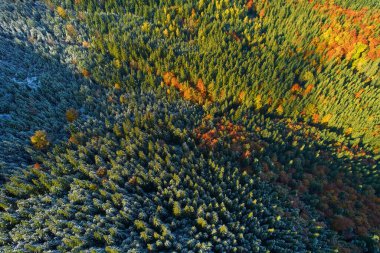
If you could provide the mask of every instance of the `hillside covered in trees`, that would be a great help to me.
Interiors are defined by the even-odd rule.
[[[185,0],[2,0],[0,4],[0,252],[306,252],[380,252],[380,3],[376,0]]]

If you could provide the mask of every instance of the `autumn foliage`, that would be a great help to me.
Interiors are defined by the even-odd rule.
[[[258,136],[253,133],[249,132],[243,127],[232,123],[232,122],[224,120],[219,120],[216,124],[214,128],[202,127],[198,127],[195,131],[197,137],[200,141],[200,146],[204,148],[208,148],[213,149],[217,148],[219,143],[222,148],[224,144],[229,144],[229,149],[234,152],[237,152],[241,158],[241,159],[245,159],[249,158],[252,152],[261,152],[267,145],[267,143],[258,138]]]
[[[245,161],[249,161],[252,157],[259,158],[262,168],[260,176],[263,180],[274,182],[291,190],[296,190],[301,196],[311,194],[319,201],[317,208],[330,223],[332,228],[336,231],[341,233],[345,233],[351,229],[356,233],[360,235],[368,235],[374,226],[380,226],[380,198],[377,197],[375,191],[369,187],[368,190],[361,192],[342,172],[332,178],[333,169],[325,165],[317,165],[312,169],[299,174],[301,168],[294,165],[289,167],[278,159],[277,154],[269,155],[269,161],[262,158],[268,151],[270,144],[264,140],[257,134],[252,131],[247,131],[244,127],[222,119],[214,119],[214,127],[206,127],[202,125],[195,129],[195,133],[201,148],[214,150],[223,149],[236,153],[239,158],[242,173],[253,173],[252,168]],[[319,140],[320,137],[310,131],[310,127],[306,127],[305,123],[293,123],[289,121],[285,130],[285,135],[296,132],[302,131],[305,139]],[[352,147],[337,144],[335,147],[335,152],[351,156],[352,159],[369,156],[366,152],[356,146]],[[323,150],[320,154],[322,161],[332,161],[335,157],[329,152]],[[301,199],[297,197],[297,201],[294,202],[294,207],[300,208],[303,213],[304,219],[309,217],[307,211],[301,208]],[[290,150],[283,154],[286,156],[294,157],[297,152]],[[319,123],[319,115],[314,115],[314,121]],[[375,164],[375,160],[369,159],[368,164]],[[339,210],[345,210],[345,215],[341,215]],[[212,117],[206,116],[205,120],[210,121]],[[255,129],[260,132],[261,128]],[[297,173],[297,177],[293,176]]]
[[[71,123],[72,122],[73,122],[77,119],[79,115],[78,111],[77,111],[73,108],[69,108],[66,112],[66,117],[67,121]]]
[[[357,64],[363,63],[367,60],[375,60],[380,58],[380,38],[378,32],[376,32],[376,27],[380,22],[380,14],[377,12],[373,12],[368,9],[355,10],[344,8],[340,6],[332,4],[316,4],[314,7],[315,10],[328,16],[329,21],[322,27],[323,33],[321,37],[315,38],[314,42],[317,47],[317,51],[323,54],[328,59],[339,58],[346,58],[350,60],[357,60],[362,59]]]
[[[253,0],[249,0],[246,2],[246,6],[247,10],[251,10],[254,4]]]
[[[175,88],[180,91],[181,94],[183,98],[199,104],[203,104],[206,102],[211,100],[211,97],[208,95],[206,87],[202,79],[198,79],[195,85],[191,85],[191,84],[185,82],[181,83],[175,75],[174,73],[170,72],[165,72],[162,76],[164,84]]]
[[[35,132],[33,136],[30,137],[31,142],[33,146],[37,149],[43,149],[47,148],[50,144],[49,140],[48,142],[47,134],[46,132],[42,130],[39,130]]]
[[[61,18],[65,18],[67,17],[67,13],[66,13],[65,9],[60,6],[59,5],[56,9],[56,10],[58,14]]]
[[[77,32],[74,26],[75,25],[69,24],[67,24],[66,27],[67,34],[72,38],[76,38],[77,34]]]
[[[105,177],[107,173],[107,169],[103,167],[101,167],[96,171],[96,175],[100,177]]]
[[[83,68],[81,70],[82,75],[87,78],[90,77],[90,73],[87,69]]]
[[[296,93],[302,90],[301,86],[297,83],[293,85],[291,89],[292,94],[293,93]]]

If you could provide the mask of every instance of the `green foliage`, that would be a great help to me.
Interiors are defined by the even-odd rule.
[[[340,45],[345,37],[331,37],[331,14],[321,12],[318,6],[339,9],[336,5],[323,5],[324,1],[144,1],[131,0],[103,1],[88,0],[46,1],[46,5],[29,0],[16,3],[9,1],[0,3],[0,54],[5,57],[0,62],[0,144],[5,148],[0,151],[0,204],[0,251],[43,252],[55,251],[66,252],[165,252],[329,252],[337,247],[354,252],[378,251],[380,181],[378,152],[380,119],[378,59],[366,57],[374,43],[364,39],[343,56],[327,58],[332,52],[321,48],[324,44]],[[363,12],[366,6],[373,7],[366,20],[378,13],[374,3],[362,0],[355,3],[337,0],[336,4]],[[348,20],[353,10],[344,10],[345,16],[338,16],[338,22]],[[367,31],[365,25],[354,28]],[[49,141],[46,132],[37,129],[49,130]]]

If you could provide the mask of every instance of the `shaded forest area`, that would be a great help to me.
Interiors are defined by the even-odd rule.
[[[74,0],[16,1],[0,2],[0,144],[0,251],[9,252],[331,252],[379,252],[380,220],[380,184],[379,175],[380,143],[380,7],[376,1],[266,1],[235,1],[231,0],[197,1]]]

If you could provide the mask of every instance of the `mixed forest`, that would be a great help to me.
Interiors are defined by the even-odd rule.
[[[334,252],[351,253],[380,252],[380,4],[378,0],[165,0],[1,0],[0,5],[0,252]]]

